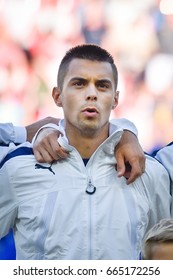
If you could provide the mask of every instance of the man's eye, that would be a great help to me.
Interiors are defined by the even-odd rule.
[[[109,85],[107,84],[101,84],[103,83],[97,85],[99,86],[97,87],[105,89],[109,88]]]
[[[77,81],[73,83],[74,86],[78,86],[79,87],[84,85],[84,82],[80,81]]]

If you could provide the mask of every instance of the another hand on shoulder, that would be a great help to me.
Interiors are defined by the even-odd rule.
[[[37,137],[33,145],[33,150],[35,157],[38,162],[45,162],[50,163],[55,161],[64,159],[68,157],[69,155],[59,144],[57,140],[60,134],[61,133],[57,130],[52,128],[47,127],[42,129],[41,129],[37,136]]]
[[[133,182],[137,178],[142,175],[142,174],[145,170],[145,156],[143,151],[136,136],[132,132],[125,130],[121,139],[118,145],[116,146],[115,151],[115,155],[117,162],[116,168],[118,173],[118,177],[124,176],[127,180],[127,184],[129,184]]]

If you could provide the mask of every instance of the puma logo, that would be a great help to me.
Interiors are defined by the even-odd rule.
[[[35,163],[35,169],[47,169],[55,175],[55,172],[53,171],[51,165],[52,167],[52,163],[50,166],[47,166],[49,167],[41,165],[37,163],[36,165]]]

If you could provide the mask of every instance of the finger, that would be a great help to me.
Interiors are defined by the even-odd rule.
[[[141,156],[136,157],[132,157],[129,162],[129,166],[126,166],[126,169],[125,176],[127,180],[127,184],[129,184],[133,182],[140,176],[145,172],[145,166],[146,158],[142,152],[141,155]],[[131,171],[129,168],[130,165]]]
[[[33,148],[33,150],[36,160],[41,163],[47,162],[48,163],[53,163],[51,162],[55,161],[53,157],[46,151],[44,149],[41,151],[40,149],[39,151]]]
[[[50,152],[51,156],[55,158],[56,160],[61,159],[66,159],[69,155],[69,154],[65,149],[61,147],[57,141],[54,143],[50,143],[51,147],[51,151]]]
[[[53,132],[50,134],[49,134],[45,140],[44,145],[44,149],[48,151],[48,152],[52,157],[53,159],[54,157],[54,160],[64,159],[68,157],[69,155],[69,154],[65,149],[61,147],[57,140],[57,135]]]
[[[120,177],[124,175],[125,173],[125,163],[124,159],[121,155],[117,155],[116,158],[117,162],[116,167],[118,177]]]
[[[36,149],[35,151],[33,147],[33,150],[36,161],[42,163],[43,161],[41,160],[43,160],[41,155],[40,152],[39,153]]]
[[[130,163],[131,169],[132,170],[128,169],[126,174],[125,175],[126,179],[127,179],[126,183],[129,184],[134,182],[138,177],[142,175],[143,172],[139,163],[140,162],[133,162],[131,165]]]
[[[50,138],[50,135],[44,138],[41,142],[37,142],[34,144],[34,148],[38,151],[40,152],[41,156],[43,161],[48,162],[56,161],[60,159],[67,158],[68,154],[62,147],[61,148],[59,144],[57,141],[56,135],[51,134],[53,135]]]
[[[37,160],[37,161],[41,162],[45,162],[50,163],[55,160],[53,153],[51,153],[51,147],[49,143],[49,142],[46,137],[40,142],[37,140],[35,142],[33,146],[33,148],[34,154]]]
[[[145,171],[146,162],[146,158],[147,157],[143,156],[142,157],[140,160],[140,167],[143,174]]]

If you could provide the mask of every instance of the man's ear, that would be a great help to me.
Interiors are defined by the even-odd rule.
[[[54,87],[52,91],[52,96],[56,105],[59,107],[62,107],[61,92],[59,87]]]
[[[119,91],[116,91],[115,94],[113,103],[112,108],[113,109],[115,109],[118,104],[119,96]]]

